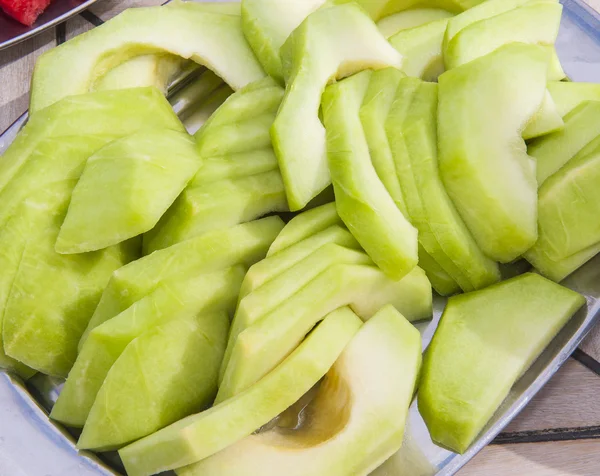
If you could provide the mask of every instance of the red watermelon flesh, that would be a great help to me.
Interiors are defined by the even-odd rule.
[[[28,26],[32,25],[41,13],[45,10],[52,0],[0,0],[0,7],[5,13],[21,23]]]

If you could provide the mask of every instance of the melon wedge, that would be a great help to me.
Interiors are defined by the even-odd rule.
[[[341,219],[374,262],[388,275],[393,279],[399,280],[413,269],[418,261],[418,250],[417,231],[404,216],[379,178],[372,164],[368,145],[359,115],[360,109],[369,84],[371,71],[364,71],[328,87],[323,97],[323,111],[324,123],[327,133],[327,150],[328,162],[336,199],[336,208]]]
[[[439,79],[439,98],[438,129],[440,174],[448,193],[480,248],[488,257],[501,262],[511,262],[534,244],[537,238],[537,186],[534,161],[527,153],[521,132],[542,104],[546,88],[547,55],[541,46],[514,43],[502,47],[487,55],[443,74]],[[482,120],[492,109],[495,115],[493,120]]]
[[[588,101],[600,101],[600,85],[596,83],[578,83],[567,81],[550,81],[547,86],[548,90],[556,105],[559,114],[563,117],[565,116],[583,102]]]
[[[152,328],[178,318],[213,310],[223,310],[232,314],[237,299],[237,295],[245,270],[242,266],[204,274],[197,273],[193,278],[175,278],[163,281],[154,291],[113,318],[95,328],[91,331],[82,347],[60,395],[51,412],[50,417],[70,426],[83,427],[87,419],[102,385],[113,365],[131,342],[146,331]]]
[[[392,304],[411,321],[429,318],[431,314],[431,286],[423,271],[417,267],[400,281],[393,281],[375,266],[338,264],[330,267],[273,310],[239,334],[234,346],[218,392],[216,402],[222,402],[240,393],[268,373],[294,349],[315,324],[331,311],[341,306],[348,305],[365,320],[374,315],[377,310],[387,304]]]
[[[46,52],[37,60],[32,80],[30,112],[34,113],[65,97],[84,93],[90,90],[95,80],[116,66],[134,57],[150,53],[163,52],[190,59],[211,69],[233,88],[238,89],[263,77],[264,73],[256,60],[241,31],[241,20],[239,16],[208,12],[199,4],[182,2],[168,7],[153,7],[129,9],[106,23]],[[64,81],[64,71],[70,71],[69,81]],[[78,64],[76,70],[71,67],[74,63]]]
[[[203,158],[201,168],[189,184],[190,189],[203,185],[225,180],[236,179],[272,171],[278,168],[276,156],[271,148],[266,148],[245,152],[221,156]]]
[[[217,390],[217,374],[226,343],[229,319],[226,312],[193,315],[175,319],[145,332],[131,342],[119,357],[109,371],[96,398],[77,444],[78,448],[99,450],[114,449],[148,435],[189,415],[205,409],[211,404]]]
[[[216,476],[273,476],[283,474],[294,476],[341,476],[369,473],[401,447],[409,405],[413,398],[421,362],[421,345],[419,332],[390,305],[382,309],[365,324],[342,353],[321,384],[315,398],[303,412],[306,417],[304,425],[291,431],[279,428],[251,435],[210,457],[176,471],[179,476],[211,475]]]
[[[292,211],[300,210],[330,184],[330,178],[327,166],[325,130],[319,119],[319,108],[322,94],[328,82],[368,68],[378,69],[389,66],[400,67],[402,59],[379,32],[372,21],[358,5],[348,4],[314,11],[292,34],[281,49],[281,55],[287,86],[285,95],[271,131],[275,151],[278,158],[286,189],[289,205]]]
[[[452,17],[454,14],[445,10],[436,8],[414,8],[387,16],[378,21],[377,25],[382,34],[387,38],[391,37],[400,31],[420,26],[435,21]]]
[[[577,293],[535,274],[528,273],[479,291],[450,298],[431,343],[425,354],[418,399],[419,408],[434,442],[460,454],[465,452],[506,397],[515,381],[523,374],[571,317],[585,302],[585,298]]]
[[[331,313],[296,350],[271,372],[243,393],[204,412],[188,417],[120,450],[119,454],[129,475],[134,476],[148,475],[188,465],[212,455],[249,435],[293,404],[326,374],[361,326],[361,320],[346,307]]]

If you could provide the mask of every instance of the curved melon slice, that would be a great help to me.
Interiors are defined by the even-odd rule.
[[[284,474],[291,476],[339,476],[368,474],[399,449],[402,443],[408,409],[414,395],[421,362],[421,343],[418,331],[390,306],[381,310],[366,323],[345,349],[320,385],[316,397],[303,412],[307,419],[301,428],[291,431],[278,428],[249,436],[218,453],[199,462],[176,471],[179,476],[209,475],[214,476],[277,476]]]
[[[595,138],[600,134],[600,101],[586,101],[576,107],[564,117],[565,125],[563,129],[532,141],[528,146],[528,153],[536,159],[537,169],[537,184],[541,187],[548,178],[557,172],[573,157]]]
[[[285,192],[279,171],[272,171],[240,178],[219,181],[185,190],[173,204],[153,229],[144,236],[144,253],[149,254],[213,230],[225,228],[254,220],[269,213],[287,211],[287,204]]]
[[[136,256],[137,246],[130,242],[96,252],[72,256],[59,255],[54,250],[54,244],[69,202],[73,181],[57,182],[24,201],[22,206],[36,210],[24,210],[20,216],[15,215],[14,220],[34,219],[35,226],[22,247],[15,266],[11,268],[9,288],[1,293],[6,297],[3,313],[3,342],[6,355],[50,376],[65,377],[76,359],[77,344],[113,271],[132,260]],[[8,275],[9,269],[2,272]]]
[[[342,220],[373,261],[390,277],[397,280],[409,273],[418,263],[418,250],[417,231],[408,221],[397,206],[377,174],[372,164],[369,149],[359,115],[360,109],[369,84],[371,72],[366,71],[329,86],[325,92],[322,105],[325,126],[327,133],[327,150],[328,162],[336,199],[336,208]]]
[[[438,87],[433,83],[428,83],[412,78],[401,79],[386,127],[389,139],[397,166],[397,172],[405,194],[409,216],[419,230],[422,246],[452,279],[465,291],[469,291],[487,286],[500,280],[499,267],[482,253],[460,217],[445,190],[439,175],[437,145],[437,117]]]
[[[137,301],[149,294],[164,280],[176,277],[184,278],[225,268],[238,264],[244,264],[247,268],[264,257],[268,248],[284,225],[279,217],[270,217],[264,219],[239,225],[225,230],[216,230],[165,249],[153,253],[115,271],[107,286],[79,345],[80,351],[91,330],[125,310]]]
[[[171,320],[212,310],[223,310],[229,313],[233,311],[245,269],[240,266],[204,274],[197,273],[193,278],[177,278],[163,281],[152,293],[140,300],[118,315],[93,329],[88,336],[82,347],[60,395],[51,412],[51,417],[70,426],[83,427],[104,381],[115,362],[131,342],[146,331]]]
[[[600,101],[600,84],[596,83],[578,83],[567,81],[550,81],[547,86],[550,94],[554,102],[561,117],[565,116],[582,103],[586,101]]]
[[[535,274],[528,273],[479,291],[450,298],[424,359],[418,398],[419,410],[425,421],[434,442],[459,453],[465,452],[506,397],[515,381],[523,374],[571,317],[585,302],[585,297]]]
[[[417,27],[434,21],[441,20],[454,16],[452,12],[437,8],[416,8],[407,10],[387,16],[378,21],[377,25],[382,34],[387,38],[391,37],[400,31]]]
[[[538,137],[563,129],[565,124],[553,99],[548,90],[545,93],[544,99],[540,108],[523,131],[522,136],[525,140],[529,140]]]
[[[535,246],[529,250],[524,254],[524,258],[542,275],[556,282],[560,282],[593,258],[600,252],[600,243],[599,243],[561,260],[552,260],[543,249]]]
[[[438,129],[440,174],[449,195],[480,248],[488,257],[501,262],[510,262],[530,248],[537,240],[537,183],[535,175],[535,162],[527,153],[521,132],[542,104],[546,88],[547,54],[540,46],[514,43],[502,47],[491,53],[445,73],[439,79],[439,98]],[[494,110],[494,120],[481,120]]]
[[[67,98],[31,117],[26,125],[0,159],[0,190],[3,190],[40,146],[41,142],[52,138],[85,137],[92,136],[90,142],[104,139],[106,143],[117,138],[126,136],[146,128],[168,129],[184,131],[183,126],[164,97],[155,88],[139,88],[130,90],[96,92],[71,98]],[[20,184],[14,188],[19,189],[24,186]],[[6,198],[2,196],[0,200],[5,203]],[[61,180],[62,175],[52,181]],[[1,213],[6,213],[4,206]],[[41,171],[39,166],[34,170]],[[69,171],[74,167],[70,165]],[[35,183],[40,186],[40,182]]]
[[[273,143],[282,173],[291,211],[300,210],[330,184],[330,178],[327,163],[325,130],[319,119],[319,108],[323,91],[329,81],[369,68],[378,69],[389,66],[400,67],[402,60],[400,54],[396,52],[379,32],[372,21],[358,5],[348,4],[315,11],[292,33],[281,50],[281,54],[287,86],[285,95],[271,131]]]
[[[357,0],[357,3],[367,11],[372,18],[376,21],[393,14],[416,8],[434,8],[443,9],[450,12],[457,13],[469,9],[485,0]],[[354,0],[333,0],[337,3],[346,3]]]
[[[174,422],[209,406],[216,395],[218,370],[226,344],[229,318],[226,312],[186,316],[175,319],[145,332],[131,342],[119,357],[109,371],[96,398],[77,444],[80,449],[104,450],[117,448],[157,431]]]
[[[220,378],[222,382],[239,334],[246,329],[279,306],[329,267],[339,264],[369,265],[373,263],[367,255],[362,252],[343,247],[334,243],[328,243],[319,248],[308,256],[244,296],[240,300],[232,324],[227,347],[221,368]]]
[[[343,225],[336,209],[335,203],[329,203],[310,210],[305,211],[297,215],[288,222],[274,241],[269,249],[267,256],[270,256],[320,232],[333,225]]]
[[[32,80],[30,111],[34,113],[65,97],[88,92],[95,80],[113,68],[133,57],[150,53],[165,52],[195,61],[211,69],[235,90],[264,77],[264,73],[243,36],[240,16],[207,12],[201,4],[180,3],[167,7],[153,7],[129,9],[103,25],[87,32],[45,53],[37,60]],[[64,81],[64,71],[70,71],[69,81]],[[77,69],[70,68],[73,63],[78,65]]]
[[[243,391],[268,373],[292,351],[316,323],[333,310],[341,306],[348,305],[365,320],[386,304],[392,304],[409,319],[414,321],[429,318],[431,314],[431,286],[423,271],[417,267],[400,281],[394,281],[389,278],[375,266],[342,264],[332,266],[322,273],[275,309],[239,334],[231,353],[231,357],[224,374],[216,401],[222,402]]]
[[[82,253],[105,248],[141,234],[153,228],[197,171],[201,164],[194,142],[187,134],[165,130],[154,130],[142,132],[114,141],[98,151],[88,159],[81,176],[73,191],[68,211],[59,233],[55,247],[57,252],[65,254]]]
[[[215,182],[242,178],[248,176],[260,174],[276,170],[278,167],[276,156],[271,148],[265,148],[247,152],[243,152],[224,156],[203,158],[201,168],[191,181],[188,186],[193,188]]]
[[[302,344],[271,372],[244,392],[229,400],[201,413],[188,417],[130,445],[120,450],[119,454],[129,475],[134,476],[148,475],[191,464],[218,452],[249,435],[293,404],[325,375],[362,325],[360,319],[346,307],[333,312],[325,318]]]

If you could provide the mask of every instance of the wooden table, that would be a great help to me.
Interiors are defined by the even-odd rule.
[[[484,450],[460,472],[460,476],[510,476],[514,475],[533,476],[600,476],[600,328],[584,342],[581,347],[541,392],[495,442]],[[160,4],[164,0],[102,0],[90,10],[35,38],[0,53],[0,131],[4,130],[27,109],[29,82],[35,60],[42,52],[91,28],[129,6],[153,5]],[[588,0],[593,7],[600,10],[600,0]]]

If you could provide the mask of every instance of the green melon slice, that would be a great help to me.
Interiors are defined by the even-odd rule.
[[[585,146],[600,134],[600,101],[585,101],[577,106],[564,117],[565,127],[561,130],[532,141],[528,146],[528,153],[536,159],[537,169],[537,178],[538,186],[542,186],[548,178],[558,171]]]
[[[376,267],[365,265],[339,265],[331,266],[275,309],[266,314],[262,318],[239,334],[231,353],[231,357],[224,374],[216,401],[222,402],[243,391],[268,373],[294,349],[315,324],[331,311],[341,306],[350,305],[357,314],[366,320],[385,304],[392,304],[410,320],[428,319],[431,315],[431,286],[423,271],[417,267],[400,281],[393,281]]]
[[[294,476],[345,476],[349,474],[368,474],[401,447],[409,405],[413,398],[421,362],[421,345],[419,333],[391,306],[383,309],[365,324],[342,353],[321,384],[315,398],[303,412],[306,417],[304,425],[293,431],[277,428],[249,436],[218,453],[194,464],[175,471],[181,476],[209,475],[216,476],[273,476],[283,474]]]
[[[538,275],[528,273],[479,291],[450,298],[431,343],[425,354],[418,399],[420,412],[424,419],[434,442],[459,453],[465,452],[506,397],[515,381],[523,374],[571,317],[586,302],[584,297]]]
[[[564,128],[564,122],[556,104],[553,99],[548,89],[545,94],[544,99],[540,108],[523,131],[522,135],[525,140],[529,140],[541,136],[560,130]]]
[[[387,275],[396,280],[400,279],[412,270],[418,262],[418,250],[417,231],[403,215],[379,178],[372,164],[368,146],[359,115],[360,109],[369,84],[371,72],[365,71],[337,83],[328,87],[323,97],[323,109],[324,123],[327,133],[327,157],[336,199],[336,208],[342,220],[371,258]]]
[[[186,189],[163,216],[155,228],[144,236],[144,253],[147,254],[160,250],[215,229],[220,229],[251,221],[272,212],[280,212],[288,210],[284,187],[278,170],[229,180],[223,180],[200,186]]]
[[[526,252],[524,256],[527,261],[542,275],[556,282],[560,282],[572,273],[590,260],[600,252],[600,242],[567,258],[560,260],[552,260],[543,249],[535,246]]]
[[[34,113],[65,97],[88,92],[96,79],[120,64],[136,56],[159,52],[170,53],[199,63],[213,70],[233,88],[238,89],[263,77],[264,73],[256,60],[241,31],[241,20],[239,16],[208,12],[200,4],[180,3],[167,7],[153,7],[129,9],[98,28],[89,31],[45,53],[37,60],[32,80],[30,111]],[[64,71],[70,71],[69,81],[64,81]],[[79,66],[75,70],[70,66],[75,63]]]
[[[75,359],[77,352],[77,344],[113,271],[132,260],[136,254],[137,247],[130,243],[87,254],[68,256],[59,255],[54,250],[54,244],[68,205],[73,181],[55,183],[25,200],[19,212],[6,226],[14,229],[22,229],[19,220],[32,220],[30,234],[24,243],[6,245],[6,256],[10,259],[9,268],[3,271],[7,279],[3,279],[3,289],[0,294],[4,298],[2,334],[5,354],[36,370],[55,377],[66,377]]]
[[[391,37],[400,31],[421,26],[434,21],[441,20],[454,16],[454,14],[445,10],[436,8],[416,8],[407,10],[387,16],[378,21],[377,25],[382,34],[387,38]]]
[[[511,262],[534,244],[537,238],[537,186],[534,161],[527,153],[521,132],[542,104],[546,88],[547,54],[540,46],[513,43],[502,47],[487,55],[444,73],[439,79],[439,103],[438,128],[440,174],[448,193],[480,248],[488,257],[501,262]],[[494,111],[494,120],[481,120],[488,117],[489,111]]]
[[[219,181],[231,179],[236,179],[252,175],[260,174],[276,170],[278,167],[276,156],[271,148],[265,148],[256,150],[223,156],[203,158],[201,168],[189,184],[190,189],[203,185]]]
[[[128,474],[132,476],[141,476],[181,467],[203,459],[227,447],[255,431],[294,403],[326,374],[353,336],[360,330],[361,320],[347,308],[342,308],[330,314],[307,338],[304,342],[275,369],[243,393],[206,411],[186,418],[124,448],[119,452]]]
[[[265,257],[268,248],[284,225],[279,217],[270,217],[264,219],[239,225],[228,229],[213,231],[144,257],[116,271],[112,276],[92,317],[79,345],[80,350],[92,329],[120,313],[145,296],[150,294],[164,279],[193,277],[201,270],[206,273],[232,266],[239,263],[248,267]]]
[[[588,101],[600,101],[600,84],[594,83],[578,83],[567,81],[550,81],[547,86],[550,93],[556,105],[559,114],[563,117],[565,116],[583,102]]]
[[[178,318],[143,333],[129,344],[108,372],[87,419],[77,446],[82,449],[104,450],[117,448],[150,434],[189,415],[205,409],[210,405],[216,394],[218,370],[226,343],[230,317],[224,312],[201,314]]]
[[[70,254],[99,250],[139,235],[153,228],[161,217],[181,192],[200,167],[201,161],[196,152],[195,142],[185,134],[166,130],[155,130],[141,132],[113,142],[101,149],[89,158],[72,195],[70,205],[56,242],[56,252]]]
[[[322,94],[328,82],[367,68],[379,69],[384,67],[401,65],[401,57],[388,43],[371,20],[360,7],[353,3],[314,11],[292,34],[281,49],[281,55],[287,86],[285,95],[271,131],[275,151],[278,158],[286,189],[290,209],[294,211],[302,208],[330,184],[330,178],[327,166],[325,130],[319,119],[319,108]]]
[[[400,12],[416,8],[434,8],[443,9],[454,13],[458,13],[468,9],[480,3],[485,0],[358,0],[357,3],[363,7],[376,22],[387,16]],[[353,0],[335,0],[335,3],[346,3]]]
[[[83,427],[109,371],[130,342],[151,328],[180,317],[193,315],[212,310],[223,310],[232,314],[245,270],[242,266],[204,274],[199,270],[194,277],[166,279],[152,292],[113,318],[96,327],[91,331],[82,347],[60,395],[51,412],[51,417],[70,426]]]

